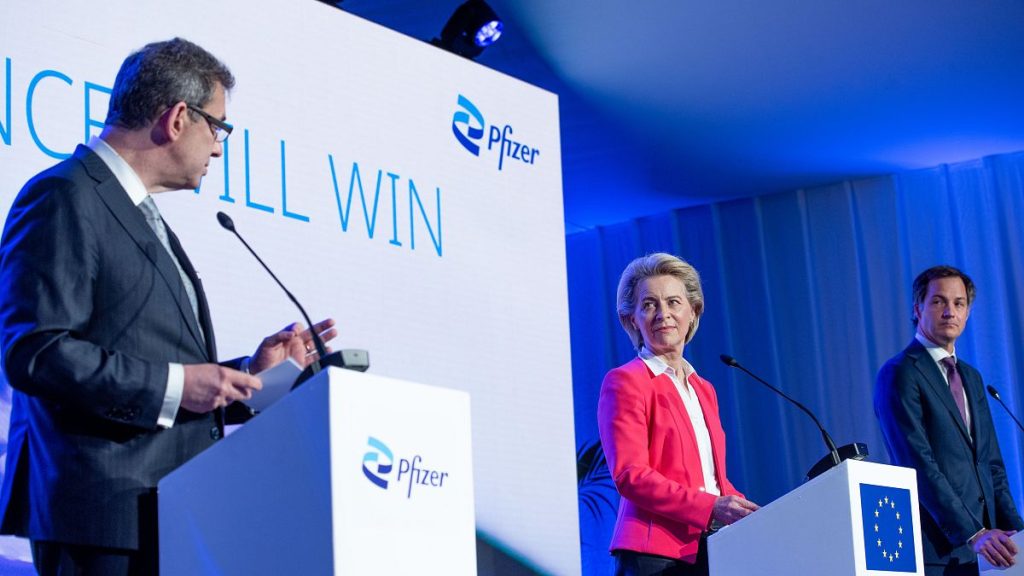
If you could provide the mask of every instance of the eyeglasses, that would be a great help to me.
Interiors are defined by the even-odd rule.
[[[214,117],[200,108],[191,104],[187,104],[187,108],[203,117],[208,123],[214,136],[216,142],[224,142],[231,133],[233,129],[232,125]]]

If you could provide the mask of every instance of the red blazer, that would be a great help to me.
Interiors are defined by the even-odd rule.
[[[704,492],[702,469],[694,432],[684,405],[675,386],[667,375],[655,376],[640,358],[609,371],[603,381],[598,408],[600,436],[611,473],[621,497],[616,524],[610,546],[611,550],[627,550],[679,559],[692,563],[696,558],[700,536],[709,524],[716,496]],[[692,373],[687,381],[696,393],[710,434],[717,480],[722,495],[741,495],[728,480],[725,473],[725,438],[719,417],[716,393],[709,382]]]

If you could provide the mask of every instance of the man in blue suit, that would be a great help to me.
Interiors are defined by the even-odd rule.
[[[222,437],[224,407],[249,397],[261,384],[253,375],[290,357],[308,363],[311,333],[295,324],[263,340],[253,357],[218,365],[213,329],[201,282],[177,239],[160,216],[151,194],[198,187],[211,158],[222,155],[222,143],[232,129],[225,121],[225,95],[235,82],[228,68],[196,44],[176,39],[147,45],[127,58],[116,76],[104,131],[66,160],[34,177],[16,197],[0,240],[0,333],[4,371],[14,392],[6,473],[0,496],[0,532],[31,538],[35,568],[42,574],[131,575],[157,573],[156,486],[160,479]],[[326,320],[310,328],[333,338],[332,320]]]
[[[1024,526],[1010,494],[1005,469],[979,372],[956,356],[955,343],[965,327],[975,296],[975,286],[967,275],[951,266],[936,266],[921,273],[913,283],[913,317],[916,328],[915,339],[899,354],[887,362],[879,372],[874,395],[875,409],[892,463],[917,469],[925,568],[927,576],[978,575],[976,556],[981,555],[996,567],[1014,565],[1018,549],[1009,538]]]

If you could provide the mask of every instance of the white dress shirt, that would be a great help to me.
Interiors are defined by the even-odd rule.
[[[949,375],[945,366],[941,361],[947,357],[951,357],[956,358],[955,351],[951,354],[942,347],[932,342],[926,337],[919,332],[915,332],[915,339],[924,346],[931,357],[936,363],[948,387],[949,384]],[[966,426],[969,435],[971,428],[971,416],[970,409],[966,394],[965,386],[962,392],[965,410],[966,422]]]
[[[702,470],[704,485],[703,490],[707,493],[718,496],[721,492],[716,479],[713,451],[709,431],[701,407],[699,399],[688,381],[691,375],[696,375],[695,371],[685,359],[682,360],[684,374],[682,381],[677,375],[675,369],[645,348],[641,348],[639,356],[657,377],[662,374],[667,375],[675,386],[685,407],[695,434]]]

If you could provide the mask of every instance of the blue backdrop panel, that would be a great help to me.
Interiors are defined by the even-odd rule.
[[[872,389],[878,368],[912,339],[910,285],[916,273],[940,262],[960,267],[974,278],[979,291],[966,332],[957,345],[958,354],[976,366],[1016,413],[1024,412],[1024,258],[1024,152],[886,177],[860,180],[819,188],[680,210],[571,235],[567,238],[577,444],[580,456],[581,529],[584,574],[604,574],[611,567],[607,550],[618,499],[607,472],[591,470],[604,464],[593,448],[597,442],[596,401],[603,373],[635,355],[617,320],[614,308],[616,283],[624,265],[635,256],[656,251],[670,251],[690,261],[702,275],[707,307],[698,334],[685,353],[697,371],[716,385],[727,438],[729,476],[740,490],[763,505],[799,486],[808,468],[824,454],[823,442],[807,418],[742,374],[723,367],[717,356],[726,352],[815,410],[838,443],[867,442],[873,461],[889,462],[872,408]],[[1022,434],[994,401],[992,409],[1015,501],[1022,503]]]

